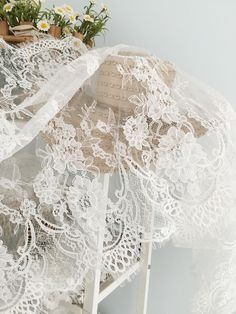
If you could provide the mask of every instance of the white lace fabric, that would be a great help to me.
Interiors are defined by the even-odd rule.
[[[66,295],[72,295],[82,291],[84,282],[96,267],[101,267],[102,273],[116,276],[123,272],[140,257],[140,244],[144,241],[152,241],[160,245],[171,239],[177,246],[193,248],[198,287],[191,312],[201,314],[228,314],[236,312],[236,280],[235,257],[236,253],[235,176],[235,114],[230,105],[224,98],[167,62],[160,60],[137,48],[122,46],[87,51],[80,41],[71,39],[61,41],[46,39],[17,48],[13,48],[2,41],[0,53],[0,285],[0,313],[12,314],[49,313],[56,299],[60,301]],[[98,234],[103,227],[105,233],[103,249],[100,255],[97,245]],[[107,194],[103,185],[105,176],[109,176],[109,186]]]

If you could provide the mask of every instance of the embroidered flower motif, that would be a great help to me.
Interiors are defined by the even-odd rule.
[[[2,241],[0,239],[0,300],[3,300],[5,303],[13,297],[12,293],[8,287],[8,285],[7,287],[8,281],[6,277],[6,271],[3,269],[7,267],[7,265],[12,263],[13,261],[12,255],[8,254],[7,252],[7,248],[4,246]]]
[[[73,214],[73,215],[80,224],[83,223],[83,219],[85,221],[87,226],[91,227],[94,231],[98,229],[102,222],[101,218],[102,212],[100,208],[99,203],[103,195],[102,188],[101,184],[95,179],[91,180],[87,178],[76,176],[73,182],[72,186],[69,187],[69,191],[67,193],[67,198],[69,207]]]
[[[48,156],[52,159],[53,167],[55,170],[62,174],[64,173],[66,169],[70,172],[75,173],[79,170],[84,169],[84,163],[85,159],[82,150],[82,144],[75,139],[76,133],[76,129],[71,125],[64,123],[63,119],[54,119],[54,125],[53,123],[48,126],[47,133],[53,137],[56,143],[50,147],[48,145],[47,150]]]
[[[160,150],[163,151],[169,151],[173,149],[175,147],[179,145],[186,135],[182,130],[175,127],[170,127],[166,135],[163,135],[160,140],[159,147]]]
[[[11,255],[7,253],[7,248],[4,246],[2,241],[0,239],[0,269],[3,269],[6,265],[7,263],[12,261],[12,257]],[[1,275],[2,277],[2,272],[0,275],[0,283],[2,278]]]
[[[25,218],[29,219],[32,214],[34,216],[36,212],[36,204],[35,202],[28,199],[24,199],[20,206],[20,209],[22,213]]]
[[[175,183],[179,181],[186,183],[190,181],[194,182],[198,177],[201,168],[204,164],[204,159],[207,157],[201,146],[197,143],[195,138],[192,133],[185,133],[181,130],[174,127],[171,127],[166,134],[160,140],[159,149],[160,147],[160,153],[159,164],[171,181]],[[194,186],[192,192],[197,194],[196,186]]]
[[[149,117],[156,121],[162,119],[163,122],[170,124],[173,122],[177,122],[179,114],[178,109],[175,102],[168,94],[164,94],[156,95],[150,93],[150,94],[147,95],[147,101],[148,117]]]
[[[178,108],[175,101],[170,95],[168,90],[160,92],[154,91],[156,92],[150,92],[145,95],[142,93],[137,96],[137,95],[130,96],[129,99],[130,102],[135,104],[138,108],[146,113],[148,117],[156,121],[162,120],[164,122],[170,124],[174,122],[178,122],[180,118]]]
[[[71,141],[71,146],[55,145],[53,147],[53,155],[52,153],[53,161],[54,164],[52,167],[60,173],[64,173],[67,168],[71,173],[77,172],[78,169],[83,169],[84,167],[83,162],[84,158],[83,153],[81,149],[81,144],[76,142],[72,143]]]
[[[124,130],[124,134],[131,147],[135,147],[136,149],[141,150],[144,145],[148,145],[147,141],[145,140],[147,139],[149,134],[148,125],[145,117],[141,116],[137,116],[136,118],[132,117],[128,118],[123,128]]]
[[[3,276],[3,280],[1,277],[1,273],[4,274],[4,273],[5,272],[0,270],[0,300],[4,301],[5,303],[9,301],[13,298],[13,294],[9,288],[8,288],[6,279]]]
[[[54,216],[59,218],[62,222],[63,218],[63,216],[67,209],[66,204],[65,202],[60,202],[56,204],[53,204],[53,214]]]
[[[2,160],[5,158],[9,157],[9,156],[13,151],[15,148],[17,144],[16,139],[16,128],[14,124],[10,122],[9,122],[2,116],[0,116],[0,160]]]
[[[34,187],[34,191],[36,195],[39,199],[41,203],[52,204],[53,204],[59,201],[61,196],[62,190],[59,183],[59,179],[55,176],[52,168],[48,167],[45,167],[36,177],[33,186]]]

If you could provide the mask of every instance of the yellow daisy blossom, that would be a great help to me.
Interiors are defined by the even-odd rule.
[[[63,8],[61,7],[55,7],[55,9],[54,9],[56,14],[63,16],[65,15],[65,12]]]
[[[70,14],[69,19],[71,23],[75,23],[76,21],[76,16],[75,15],[71,15]]]
[[[92,22],[93,24],[94,20],[91,16],[86,14],[86,15],[83,16],[83,17],[85,21]]]
[[[11,12],[14,7],[14,4],[10,3],[8,3],[3,6],[3,10],[6,12]]]
[[[65,12],[70,14],[74,13],[74,11],[72,7],[73,6],[67,5],[66,4],[62,6],[62,8]]]
[[[71,35],[71,29],[69,27],[65,27],[64,29],[63,27],[63,33],[68,36],[69,35]]]
[[[103,12],[104,11],[108,11],[108,6],[106,4],[102,3],[101,5],[102,7]]]
[[[39,21],[37,24],[37,28],[41,31],[45,31],[45,32],[49,30],[50,26],[51,25],[47,22],[49,21],[43,20]]]

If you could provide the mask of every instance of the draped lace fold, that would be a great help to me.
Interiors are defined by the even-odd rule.
[[[101,268],[104,278],[121,274],[140,258],[140,246],[147,241],[163,245],[171,240],[176,246],[192,248],[196,278],[196,291],[191,312],[199,314],[233,314],[236,310],[236,245],[235,182],[236,175],[235,154],[235,113],[229,103],[220,95],[180,70],[172,63],[161,60],[138,48],[125,46],[88,50],[78,39],[68,38],[64,40],[47,39],[17,47],[10,46],[0,40],[0,59],[0,313],[12,314],[49,313],[57,301],[67,299],[83,301],[84,282],[90,278],[97,267]],[[98,238],[102,231],[104,235],[103,248],[99,251]]]

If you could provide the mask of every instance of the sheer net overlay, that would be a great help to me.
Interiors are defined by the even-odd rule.
[[[91,278],[94,270],[99,266],[105,276],[118,276],[140,258],[140,246],[148,240],[163,246],[168,240],[180,247],[193,248],[196,291],[191,311],[198,314],[209,313],[229,314],[236,312],[236,225],[235,202],[235,114],[230,105],[222,96],[183,72],[171,63],[161,60],[141,49],[126,46],[89,50],[78,40],[69,38],[64,40],[47,39],[17,47],[13,47],[0,40],[0,58],[0,313],[14,314],[49,313],[57,300],[82,293],[85,279]],[[98,235],[104,229],[104,240],[102,252],[98,251]],[[104,178],[109,178],[108,188],[104,189]]]

